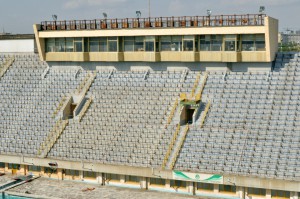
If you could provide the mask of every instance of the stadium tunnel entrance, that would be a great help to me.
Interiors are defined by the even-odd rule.
[[[194,123],[195,119],[195,112],[197,112],[197,107],[189,105],[184,105],[180,116],[180,124],[182,125],[186,124],[190,124]]]

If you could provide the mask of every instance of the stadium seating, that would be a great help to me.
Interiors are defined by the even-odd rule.
[[[231,174],[290,180],[300,180],[300,96],[300,55],[293,53],[278,53],[276,59],[273,70],[269,72],[209,72],[207,80],[202,95],[201,104],[211,103],[209,111],[201,128],[199,119],[190,126],[176,162],[174,169],[188,171]],[[171,141],[178,125],[181,107],[175,106],[173,117],[169,117],[175,101],[179,99],[180,93],[190,93],[196,82],[201,86],[204,72],[200,73],[200,82],[195,81],[200,71],[137,71],[97,70],[95,79],[85,96],[93,100],[81,120],[69,119],[69,123],[49,152],[47,157],[66,160],[104,163],[144,167],[161,167]],[[0,92],[2,96],[0,106],[0,154],[37,156],[38,149],[58,120],[55,114],[63,98],[72,95],[90,72],[85,70],[49,67],[46,62],[39,61],[38,56],[31,54],[17,54],[13,64],[0,80]],[[0,55],[0,64],[6,56]],[[168,117],[173,119],[168,123]]]
[[[276,60],[274,71],[269,73],[218,73],[211,73],[208,78],[207,83],[203,92],[203,100],[211,99],[212,103],[208,116],[203,129],[200,129],[197,125],[193,126],[188,134],[179,158],[176,165],[176,169],[206,172],[244,175],[248,175],[269,178],[299,180],[300,174],[300,152],[299,103],[300,63],[299,54],[278,54]]]

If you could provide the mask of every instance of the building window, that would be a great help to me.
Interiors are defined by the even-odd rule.
[[[72,170],[66,169],[65,172],[66,175],[69,176],[79,176],[79,171],[77,170]]]
[[[170,186],[173,188],[186,188],[186,182],[184,181],[174,180],[170,180]]]
[[[278,190],[271,190],[271,197],[274,198],[290,198],[290,192],[286,191]]]
[[[225,51],[236,51],[236,35],[225,35],[224,40],[225,40],[224,44],[225,42]]]
[[[46,41],[46,52],[55,52],[55,39],[53,38],[47,38]]]
[[[182,36],[163,36],[160,38],[161,42],[161,51],[181,51],[182,43]]]
[[[134,37],[125,37],[124,40],[124,51],[126,52],[130,52],[134,51]]]
[[[74,38],[66,38],[66,44],[65,51],[68,52],[73,52],[74,50],[74,43],[73,45]]]
[[[266,190],[265,189],[253,188],[248,188],[248,192],[247,192],[249,196],[257,195],[258,196],[265,196],[266,194]]]
[[[242,51],[265,51],[265,39],[263,34],[258,34],[260,35],[242,35]]]
[[[108,51],[111,52],[117,52],[118,50],[118,37],[108,37]]]
[[[214,184],[203,183],[199,183],[198,181],[197,186],[197,190],[212,191],[214,190]]]
[[[14,169],[19,170],[20,169],[20,165],[18,164],[10,164],[9,162],[8,167],[8,169]]]
[[[209,35],[201,35],[200,38],[200,51],[211,51],[211,36]]]
[[[56,38],[55,41],[55,49],[56,47],[55,52],[65,52],[65,38]]]
[[[89,51],[92,52],[99,52],[99,49],[100,39],[96,37],[95,38],[93,37],[91,38],[89,38]]]
[[[102,37],[100,38],[99,51],[102,52],[106,52],[108,51],[107,47],[108,46],[107,42],[108,44],[107,37]]]
[[[159,178],[150,178],[150,185],[154,185],[165,186],[165,179]]]
[[[222,35],[201,35],[200,38],[200,51],[222,51]]]
[[[255,46],[257,51],[263,51],[267,50],[265,48],[265,38],[264,34],[257,34],[259,35],[255,35]]]
[[[5,168],[5,163],[1,162],[0,163],[0,168]]]
[[[75,38],[74,41],[75,50],[73,51],[78,52],[82,52],[83,50],[82,38]]]
[[[193,46],[194,42],[194,36],[183,36],[183,50],[186,51],[194,51],[194,44]]]
[[[120,176],[116,174],[106,174],[106,182],[113,181],[118,181],[119,183],[120,179]]]
[[[39,166],[29,165],[28,167],[28,171],[31,172],[41,172],[41,167]]]
[[[255,51],[256,49],[255,50],[254,39],[254,35],[242,35],[242,51]]]
[[[44,173],[49,174],[56,174],[57,173],[57,169],[53,169],[48,167],[44,167]]]
[[[139,183],[140,182],[140,178],[136,176],[125,176],[125,182],[130,182]]]
[[[144,51],[144,37],[135,37],[134,42],[134,51]]]
[[[147,36],[149,37],[145,37],[145,51],[149,52],[153,52],[155,48],[155,37],[153,36]]]
[[[222,192],[227,192],[236,193],[236,186],[226,185],[219,185],[219,191]]]
[[[86,178],[91,178],[96,179],[96,173],[95,172],[87,171],[83,171],[83,177]]]

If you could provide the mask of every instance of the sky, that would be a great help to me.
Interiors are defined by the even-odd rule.
[[[52,20],[52,14],[58,15],[58,20],[93,19],[103,18],[102,13],[104,12],[108,14],[108,18],[131,18],[136,17],[136,10],[141,11],[143,17],[149,17],[149,0],[0,0],[0,32],[4,31],[9,33],[18,34],[33,33],[32,25],[43,21]],[[267,15],[279,19],[279,31],[283,31],[287,29],[300,30],[300,0],[150,0],[151,16],[156,17],[181,16],[205,16],[208,8],[212,11],[212,15],[233,14],[257,14],[260,6],[265,6]]]

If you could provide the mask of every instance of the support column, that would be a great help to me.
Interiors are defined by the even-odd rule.
[[[170,188],[170,181],[171,180],[167,179],[165,181],[165,188]]]
[[[140,177],[140,185],[141,189],[146,189],[147,191],[148,187],[148,182],[147,184],[148,180],[146,177]]]
[[[19,173],[22,175],[27,175],[26,165],[20,165],[20,169]]]
[[[187,189],[188,193],[193,194],[191,195],[195,195],[195,183],[193,182],[187,182]]]
[[[8,172],[8,163],[5,163],[5,165],[4,172]]]
[[[81,169],[79,172],[79,179],[83,181],[84,180],[83,171]]]
[[[59,168],[57,170],[57,177],[59,180],[63,180],[63,175],[62,170],[63,169]]]
[[[41,176],[44,176],[45,172],[44,171],[44,167],[41,167],[41,173],[40,171]]]
[[[97,177],[96,175],[97,184],[98,183],[102,185],[106,184],[105,183],[104,181],[103,174],[98,172],[96,173]]]
[[[270,189],[266,189],[266,199],[271,199],[271,190]]]
[[[242,199],[246,198],[245,197],[245,188],[243,187],[238,187],[240,186],[236,187],[236,196]]]
[[[290,192],[290,199],[299,199],[298,192]]]
[[[120,183],[125,183],[125,175],[120,175]]]
[[[219,184],[214,184],[214,193],[219,193]]]

